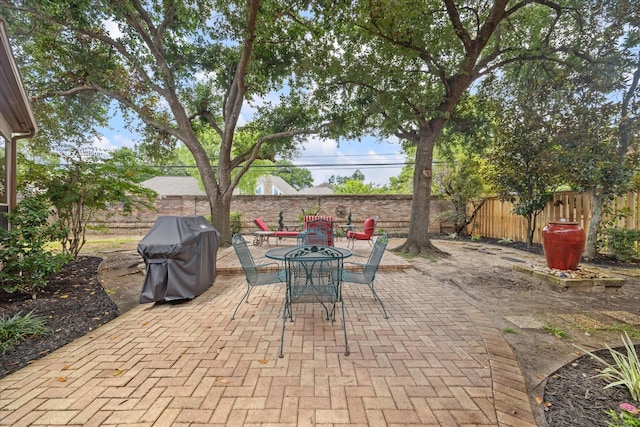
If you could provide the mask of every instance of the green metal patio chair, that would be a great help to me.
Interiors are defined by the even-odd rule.
[[[232,238],[232,244],[239,259],[242,268],[246,278],[247,286],[247,290],[233,312],[232,319],[235,319],[235,315],[243,300],[248,303],[249,295],[254,287],[285,282],[285,276],[284,271],[280,269],[278,271],[268,270],[264,268],[270,268],[274,266],[280,267],[278,263],[255,264],[254,260],[243,237],[236,233]]]
[[[335,321],[336,304],[341,303],[343,327],[345,343],[345,355],[349,355],[349,348],[347,339],[346,326],[341,288],[342,284],[343,254],[331,246],[307,245],[290,250],[285,256],[286,288],[285,304],[283,314],[283,322],[279,357],[283,357],[284,336],[287,319],[293,322],[293,312],[292,305],[296,303],[320,303],[324,308],[327,320]]]
[[[377,272],[379,265],[388,243],[388,238],[386,233],[381,233],[378,237],[376,241],[366,264],[353,262],[347,262],[345,266],[357,266],[359,271],[348,271],[345,267],[342,278],[344,282],[368,285],[372,292],[374,297],[374,301],[378,301],[382,308],[385,319],[389,319],[383,303],[377,294],[374,285],[376,272]]]

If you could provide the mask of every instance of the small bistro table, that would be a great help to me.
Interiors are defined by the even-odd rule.
[[[276,260],[283,261],[285,260],[285,255],[289,252],[296,249],[296,247],[292,247],[281,247],[269,250],[265,253],[265,257]],[[352,251],[346,248],[332,247],[332,249],[340,253],[341,255],[338,259],[344,259],[349,257],[352,255]]]

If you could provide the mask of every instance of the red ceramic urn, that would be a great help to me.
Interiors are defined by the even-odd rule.
[[[548,267],[561,270],[576,270],[584,250],[586,238],[584,231],[576,222],[570,222],[560,221],[558,222],[550,222],[542,229],[542,240],[544,252]]]

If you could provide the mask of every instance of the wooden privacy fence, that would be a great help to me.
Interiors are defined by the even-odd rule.
[[[497,198],[493,197],[487,200],[478,213],[471,232],[487,237],[498,238],[507,238],[517,241],[527,241],[526,221],[524,217],[513,214],[513,203],[501,201]],[[592,214],[590,196],[584,193],[564,192],[558,192],[549,202],[543,211],[537,218],[534,236],[534,243],[541,243],[541,231],[548,222],[564,219],[577,222],[587,233]],[[625,212],[629,215],[625,218],[617,220],[615,225],[620,228],[633,229],[640,229],[640,193],[627,193],[626,195],[616,198],[611,205],[615,213]]]

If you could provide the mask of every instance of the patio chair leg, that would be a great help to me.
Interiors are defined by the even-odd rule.
[[[330,320],[330,314],[329,310],[323,301],[319,301],[323,308],[325,312],[325,320]]]
[[[374,286],[372,282],[369,286],[372,292],[374,297],[374,301],[378,301],[380,304],[384,314],[384,318],[387,319],[389,318],[383,303],[379,297],[378,296],[374,288]]]
[[[346,322],[344,305],[344,301],[342,300],[341,299],[342,319],[343,323],[343,327],[345,343],[345,356],[349,356],[350,352],[348,342],[346,328]]]
[[[284,356],[283,352],[284,338],[285,329],[287,318],[291,316],[291,308],[289,303],[285,303],[285,306],[283,312],[283,320],[281,336],[281,341],[279,353],[279,358],[283,358]],[[292,319],[291,317],[291,321],[293,321]]]
[[[235,318],[236,313],[243,301],[246,302],[248,302],[249,295],[252,289],[251,286],[248,286],[248,288],[245,294],[236,307],[233,314],[231,319],[234,320]]]
[[[373,291],[373,299],[374,301],[378,301],[380,303],[380,307],[382,307],[382,311],[384,314],[384,318],[387,319],[389,318],[389,315],[387,314],[387,310],[385,309],[381,299],[380,298],[373,287],[372,286],[371,291]]]

